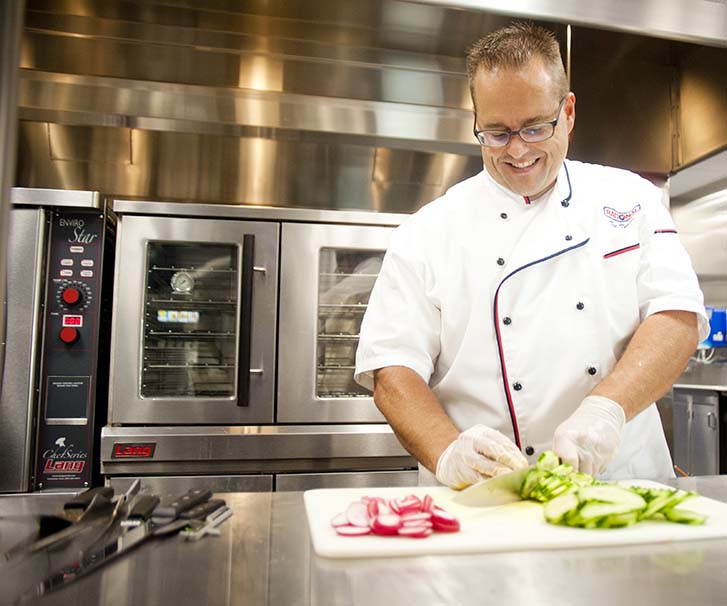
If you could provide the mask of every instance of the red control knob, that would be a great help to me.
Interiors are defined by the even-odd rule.
[[[61,297],[64,303],[71,306],[75,305],[79,303],[81,299],[81,294],[78,289],[70,287],[62,291]]]
[[[77,329],[72,327],[65,327],[61,329],[59,336],[62,341],[67,344],[71,344],[77,341],[79,337],[79,333]]]

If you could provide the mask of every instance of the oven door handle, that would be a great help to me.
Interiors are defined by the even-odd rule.
[[[246,407],[250,405],[250,384],[252,333],[253,284],[254,264],[254,243],[255,235],[246,233],[243,238],[242,271],[240,290],[240,332],[238,340],[238,362],[239,366],[237,392],[237,406]]]

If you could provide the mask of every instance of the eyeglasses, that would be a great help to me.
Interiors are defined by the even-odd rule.
[[[533,143],[545,141],[553,136],[555,128],[559,120],[560,114],[566,97],[563,97],[560,102],[555,120],[525,126],[518,130],[477,130],[476,119],[475,114],[475,123],[473,129],[474,135],[482,146],[491,147],[504,147],[508,145],[514,135],[518,135],[524,142]]]

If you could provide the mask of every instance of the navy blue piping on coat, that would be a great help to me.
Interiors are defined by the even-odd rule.
[[[504,283],[511,277],[523,270],[533,266],[544,262],[581,247],[588,243],[591,238],[588,238],[581,242],[542,258],[531,262],[518,268],[503,278],[497,288],[494,298],[494,324],[502,375],[504,389],[508,405],[509,412],[512,424],[515,441],[518,448],[522,449],[517,420],[507,375],[507,371],[503,351],[499,324],[498,303],[499,292]]]

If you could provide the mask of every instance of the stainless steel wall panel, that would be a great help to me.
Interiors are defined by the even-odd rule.
[[[168,496],[174,497],[193,489],[208,489],[216,493],[247,492],[273,492],[273,476],[268,474],[259,475],[227,475],[217,476],[213,475],[199,476],[148,476],[126,477],[111,477],[108,483],[114,490],[116,494],[126,492],[136,479],[140,480],[140,494],[154,494],[163,499]]]
[[[573,28],[573,36],[571,88],[576,93],[576,121],[569,157],[648,173],[667,174],[672,170],[672,84],[678,74],[672,62],[670,42],[643,38],[631,35],[601,32],[584,28]]]
[[[679,134],[678,149],[679,153],[677,169],[682,166],[690,164],[721,149],[727,148],[727,48],[723,49],[704,47],[688,47],[684,45],[680,58],[679,103]],[[727,165],[724,165],[723,176],[727,178]]]
[[[0,492],[26,492],[31,488],[30,479],[32,474],[34,445],[34,419],[36,402],[37,356],[41,343],[39,320],[43,296],[44,254],[46,227],[46,214],[42,209],[17,208],[10,211],[8,282],[7,320],[8,326],[6,337],[8,353],[0,384],[2,391],[0,399],[0,442],[3,446],[2,463],[0,467]]]
[[[30,186],[78,190],[85,184],[110,196],[327,209],[355,209],[394,212],[410,212],[442,194],[451,185],[481,170],[481,160],[475,156],[415,152],[342,143],[226,137],[122,128],[64,126],[24,121],[20,123],[18,171],[19,181]],[[83,160],[93,149],[100,153],[91,161]],[[55,152],[49,143],[51,128],[54,134]],[[89,141],[99,142],[88,148]],[[129,156],[128,141],[132,144]]]
[[[275,487],[277,492],[296,491],[325,488],[348,488],[406,486],[416,486],[418,482],[418,471],[412,470],[410,471],[384,471],[365,473],[286,474],[276,474],[275,479]]]

